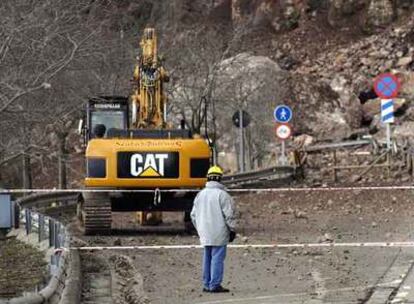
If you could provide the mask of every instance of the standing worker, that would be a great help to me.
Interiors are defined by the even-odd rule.
[[[224,270],[224,261],[226,254],[227,244],[233,241],[236,235],[234,231],[235,226],[234,209],[234,205],[232,197],[227,193],[224,185],[220,183],[223,175],[222,169],[218,166],[213,166],[208,170],[207,177],[207,182],[205,188],[199,192],[195,199],[191,215],[192,222],[198,233],[201,245],[204,246],[203,265],[203,292],[228,292],[230,290],[221,286]]]

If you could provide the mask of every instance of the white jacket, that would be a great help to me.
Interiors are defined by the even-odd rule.
[[[221,183],[213,181],[208,181],[204,189],[197,194],[191,213],[191,219],[199,235],[201,245],[206,246],[221,246],[226,245],[229,241],[229,231],[235,229],[234,204],[232,197],[227,193],[225,188]]]

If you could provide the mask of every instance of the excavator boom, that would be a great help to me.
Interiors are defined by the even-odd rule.
[[[131,97],[132,107],[132,125],[136,128],[156,128],[160,129],[165,127],[165,117],[164,117],[166,101],[167,101],[163,91],[164,83],[169,81],[169,77],[158,56],[157,47],[157,39],[155,29],[151,28],[144,29],[144,34],[140,43],[142,51],[139,61],[134,70],[134,92]]]

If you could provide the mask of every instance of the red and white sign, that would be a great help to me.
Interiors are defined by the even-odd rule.
[[[279,139],[284,140],[285,140],[291,137],[292,133],[292,130],[289,124],[277,124],[276,127],[276,135]]]

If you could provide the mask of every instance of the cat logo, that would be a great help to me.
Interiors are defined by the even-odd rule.
[[[130,161],[130,170],[132,176],[137,177],[139,176],[144,177],[159,177],[164,176],[165,172],[165,162],[168,158],[168,154],[164,153],[165,154],[147,154],[145,155],[137,153],[131,156]]]
[[[179,152],[164,152],[160,151],[142,152],[141,151],[127,152],[118,152],[118,178],[144,179],[159,178],[179,178]]]

